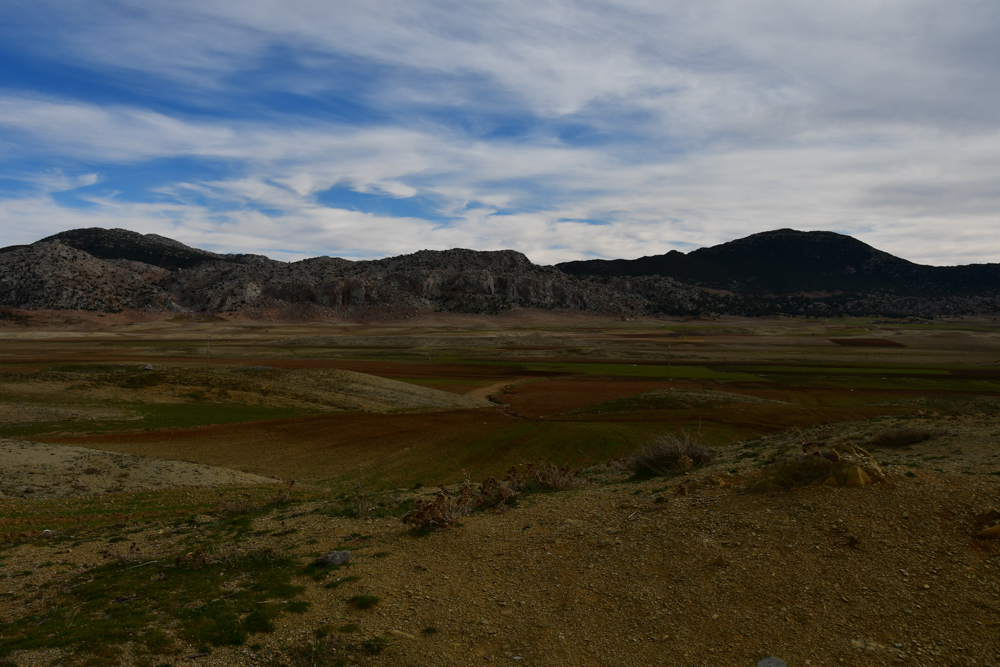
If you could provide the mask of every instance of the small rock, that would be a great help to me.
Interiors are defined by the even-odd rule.
[[[757,667],[787,667],[787,663],[783,660],[779,658],[773,656],[769,656],[762,659],[757,663]]]
[[[29,486],[24,489],[23,493],[28,494],[34,493],[35,492],[35,488]]]
[[[332,551],[316,559],[313,563],[314,566],[322,567],[343,565],[344,564],[351,560],[351,551]]]
[[[398,637],[413,640],[417,639],[415,635],[398,630],[394,629],[388,630],[388,634]]]

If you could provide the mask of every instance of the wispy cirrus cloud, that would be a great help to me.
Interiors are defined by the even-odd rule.
[[[1000,164],[1000,91],[993,83],[1000,68],[1000,10],[991,2],[946,7],[931,1],[844,2],[826,6],[770,2],[624,2],[394,3],[161,1],[5,2],[0,11],[0,62],[13,65],[0,83],[0,241],[24,242],[39,231],[85,225],[124,226],[222,250],[255,251],[286,259],[324,253],[363,258],[443,247],[516,248],[543,263],[590,256],[631,257],[715,243],[778,226],[842,231],[912,260],[941,263],[1000,260],[996,229]]]

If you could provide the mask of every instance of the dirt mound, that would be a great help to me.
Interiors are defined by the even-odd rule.
[[[865,450],[850,442],[834,446],[826,451],[815,450],[783,458],[765,467],[760,476],[748,489],[752,492],[764,492],[787,489],[800,485],[815,485],[861,487],[883,479],[884,472],[877,461]]]
[[[185,486],[254,485],[275,483],[274,479],[223,468],[179,461],[167,461],[146,457],[115,453],[64,445],[55,445],[8,439],[1,439],[0,444],[0,495],[25,498],[78,497],[114,492],[128,492],[163,489]]]

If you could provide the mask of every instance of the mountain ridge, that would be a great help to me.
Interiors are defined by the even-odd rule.
[[[847,235],[822,231],[802,232],[789,228],[755,234],[711,247],[701,248],[685,254],[677,251],[630,260],[587,260],[559,263],[556,267],[572,275],[594,275],[667,276],[695,286],[757,296],[820,292],[861,292],[882,291],[903,296],[935,296],[955,294],[973,294],[1000,289],[1000,264],[978,264],[949,267],[920,265],[879,250]]]
[[[223,313],[249,316],[333,316],[395,318],[428,311],[494,314],[515,308],[564,309],[623,316],[654,315],[846,315],[923,317],[1000,314],[1000,263],[933,268],[898,258],[845,235],[784,229],[764,232],[686,254],[676,252],[630,260],[590,260],[540,267],[518,251],[428,250],[383,259],[354,261],[335,257],[317,257],[286,263],[259,255],[212,253],[167,238],[120,229],[87,228],[62,232],[31,244],[0,248],[0,306],[25,309]]]

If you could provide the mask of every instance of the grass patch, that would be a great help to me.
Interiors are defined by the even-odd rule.
[[[706,366],[626,363],[537,363],[515,364],[508,362],[488,362],[496,364],[510,365],[526,371],[598,376],[614,376],[656,378],[699,379],[727,381],[752,380],[759,381],[757,376],[739,372],[717,371]]]
[[[77,656],[105,656],[106,660],[96,664],[119,664],[117,646],[130,641],[148,653],[159,654],[173,651],[174,641],[152,626],[172,625],[176,637],[201,648],[244,644],[249,634],[273,631],[273,621],[284,611],[303,612],[309,603],[281,604],[299,595],[305,588],[292,584],[292,577],[300,565],[295,560],[264,551],[239,552],[213,557],[200,550],[195,553],[148,563],[132,563],[118,559],[87,571],[75,578],[44,615],[28,615],[7,626],[0,642],[0,657],[17,650],[61,648]]]
[[[383,652],[388,645],[387,639],[381,635],[359,640],[354,637],[346,637],[341,634],[333,634],[324,629],[313,632],[314,638],[297,645],[282,647],[281,653],[273,656],[266,662],[261,663],[267,667],[346,667],[357,664],[359,655],[375,656]]]
[[[348,599],[348,603],[355,608],[363,610],[373,608],[380,600],[379,596],[369,595],[355,595]]]
[[[938,432],[932,429],[916,427],[908,427],[904,428],[893,428],[883,430],[869,437],[866,444],[872,447],[898,449],[927,441],[937,436]]]
[[[335,589],[345,584],[355,582],[361,578],[357,575],[349,575],[347,576],[338,578],[325,584],[323,588],[330,589]]]

